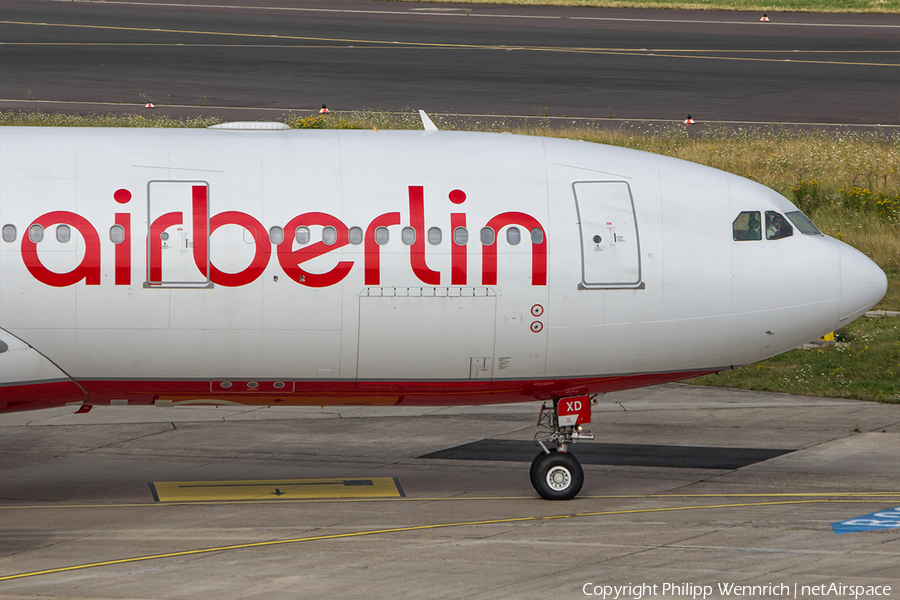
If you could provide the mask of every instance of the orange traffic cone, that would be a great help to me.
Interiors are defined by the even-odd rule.
[[[329,114],[330,111],[327,108],[325,104],[322,104],[322,108],[319,110],[319,114]]]
[[[765,14],[761,17],[760,21],[765,22],[771,21],[770,20],[767,15],[767,13],[763,13]]]
[[[155,108],[155,107],[152,103],[148,102],[145,106],[144,108],[149,109]]]
[[[690,114],[686,117],[688,118],[682,122],[686,125],[691,125],[695,124],[695,122],[692,118]]]

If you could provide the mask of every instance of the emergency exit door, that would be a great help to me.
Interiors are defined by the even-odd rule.
[[[147,285],[151,287],[205,287],[209,285],[209,184],[203,181],[149,181],[148,186]]]
[[[582,255],[582,288],[642,288],[639,236],[632,195],[629,184],[623,181],[603,181],[599,182],[577,182],[573,184],[576,203]]]

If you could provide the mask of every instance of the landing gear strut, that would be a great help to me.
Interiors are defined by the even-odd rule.
[[[537,426],[544,428],[535,437],[535,443],[543,450],[533,460],[530,471],[531,483],[540,496],[549,500],[566,500],[575,497],[581,489],[584,479],[583,469],[577,459],[568,452],[568,446],[579,440],[594,440],[593,434],[582,429],[582,423],[590,423],[590,406],[593,400],[587,395],[555,399],[549,407],[546,403],[542,406]]]

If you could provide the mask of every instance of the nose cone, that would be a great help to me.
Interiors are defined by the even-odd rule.
[[[862,253],[843,243],[840,249],[841,279],[840,306],[839,319],[842,324],[853,320],[862,315],[884,297],[888,284],[886,275],[875,263]]]

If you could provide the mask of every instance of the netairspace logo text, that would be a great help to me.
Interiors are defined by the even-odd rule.
[[[714,586],[685,583],[608,585],[587,583],[582,588],[583,594],[609,600],[638,600],[659,597],[688,598],[695,600],[704,600],[708,598],[742,597],[790,598],[790,599],[823,597],[861,599],[859,598],[890,597],[892,587],[873,585],[845,585],[841,583],[829,583],[817,585],[806,585],[792,584],[743,585],[732,583],[719,583]]]

